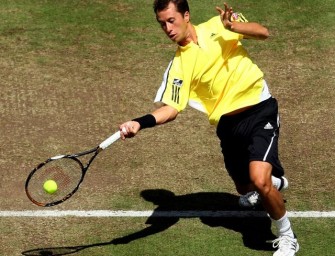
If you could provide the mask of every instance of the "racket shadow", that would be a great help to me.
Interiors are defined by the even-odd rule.
[[[241,233],[244,246],[256,250],[273,250],[271,245],[265,241],[276,239],[275,235],[271,232],[271,220],[267,217],[249,217],[245,218],[237,217],[205,217],[199,213],[206,211],[242,211],[238,204],[238,196],[229,193],[209,192],[204,192],[181,195],[176,195],[170,191],[162,189],[149,189],[141,192],[141,197],[145,200],[152,203],[157,206],[152,215],[146,221],[147,227],[138,231],[112,240],[107,242],[69,247],[60,247],[40,248],[24,251],[21,255],[32,256],[36,255],[43,256],[56,256],[74,254],[88,248],[123,244],[127,244],[133,241],[163,232],[171,227],[175,224],[182,218],[198,218],[204,224],[214,228],[220,227],[232,230]],[[179,212],[192,212],[191,216],[175,215]]]
[[[85,249],[93,247],[98,247],[102,246],[111,245],[111,243],[109,242],[104,242],[106,243],[101,243],[86,245],[77,246],[59,247],[39,248],[29,250],[22,252],[22,255],[29,256],[57,256],[74,254]]]

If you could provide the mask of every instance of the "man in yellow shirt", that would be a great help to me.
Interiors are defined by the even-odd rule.
[[[190,14],[187,0],[154,0],[154,9],[158,23],[169,38],[179,46],[164,75],[163,81],[157,93],[155,100],[158,108],[150,114],[126,122],[120,125],[122,139],[133,137],[142,129],[151,127],[169,122],[175,119],[179,113],[189,105],[207,114],[210,124],[217,126],[217,135],[220,140],[226,169],[234,182],[237,190],[241,195],[240,202],[242,206],[251,206],[260,201],[278,229],[278,238],[273,243],[274,247],[279,247],[274,256],[293,256],[299,249],[299,245],[294,235],[288,218],[283,199],[279,190],[283,187],[287,187],[287,181],[283,176],[284,172],[278,157],[278,141],[279,129],[278,106],[277,101],[271,96],[261,70],[252,61],[243,47],[240,40],[244,38],[257,39],[266,39],[269,35],[268,30],[263,26],[254,22],[249,22],[240,14],[234,13],[232,9],[225,4],[224,10],[216,6],[219,15],[197,26],[193,25],[190,20]]]

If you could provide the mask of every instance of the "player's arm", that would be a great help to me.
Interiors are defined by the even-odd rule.
[[[254,22],[241,22],[231,21],[231,17],[233,13],[233,11],[232,7],[228,7],[228,6],[225,2],[224,5],[224,10],[219,7],[216,7],[220,15],[221,19],[222,22],[225,28],[233,32],[241,34],[245,37],[243,38],[259,39],[263,40],[268,38],[269,36],[269,32],[267,28],[258,23]]]
[[[159,108],[156,109],[152,114],[155,118],[157,126],[158,125],[163,124],[175,120],[178,114],[178,111],[174,108],[168,105],[164,105]]]
[[[122,139],[134,137],[138,132],[142,129],[153,127],[156,125],[160,125],[174,120],[177,116],[178,115],[178,111],[174,108],[170,106],[166,105],[163,106],[155,110],[151,113],[124,123],[120,125],[121,137]]]

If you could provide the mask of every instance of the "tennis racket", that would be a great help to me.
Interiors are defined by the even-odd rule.
[[[41,163],[30,172],[25,183],[25,189],[27,197],[35,204],[42,207],[48,207],[60,204],[70,198],[79,188],[84,179],[86,173],[89,167],[98,154],[120,138],[120,131],[118,131],[104,141],[98,146],[92,149],[80,153],[68,155],[60,155],[52,157]],[[56,182],[57,186],[56,192],[50,194],[44,190],[43,185],[48,180],[52,180]],[[85,166],[79,158],[86,155],[91,155]]]

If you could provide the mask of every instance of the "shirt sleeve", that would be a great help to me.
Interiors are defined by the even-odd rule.
[[[181,71],[183,69],[178,66],[178,59],[175,59],[170,62],[164,74],[162,82],[156,94],[154,102],[156,106],[164,105],[168,105],[175,108],[179,112],[186,108],[188,100],[189,94],[189,86],[185,85],[184,77]]]

